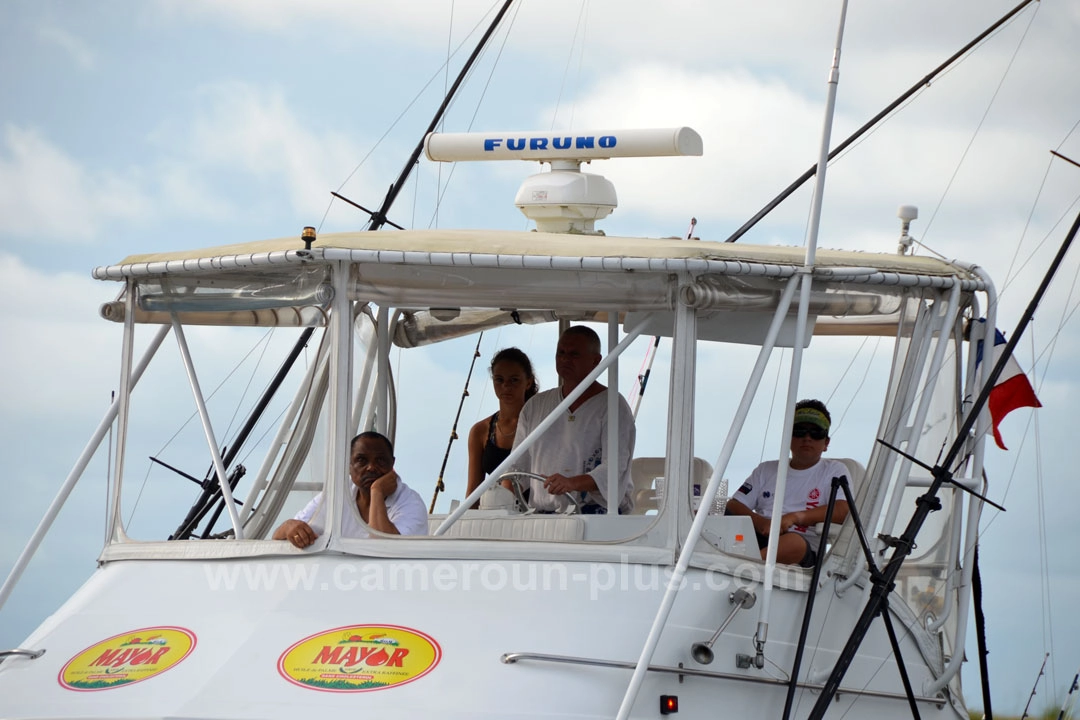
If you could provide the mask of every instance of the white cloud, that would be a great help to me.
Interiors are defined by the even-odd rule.
[[[5,392],[0,393],[0,412],[10,417],[22,417],[24,422],[60,417],[84,420],[103,413],[109,402],[109,391],[117,382],[118,341],[121,326],[101,319],[97,314],[99,304],[113,299],[119,286],[92,280],[89,276],[69,273],[52,274],[36,270],[12,255],[0,252],[0,274],[6,279],[0,285],[0,303],[6,309],[0,317],[0,333],[21,345],[21,351],[0,353],[0,376],[8,379]]]
[[[64,30],[54,26],[46,26],[39,29],[38,36],[42,41],[59,47],[69,55],[78,68],[85,71],[94,69],[97,64],[97,55],[93,48],[84,40]]]
[[[338,187],[362,154],[354,142],[340,133],[312,126],[310,119],[298,116],[292,105],[299,100],[287,96],[278,89],[264,89],[238,82],[225,82],[202,87],[199,93],[199,107],[188,132],[186,157],[200,173],[208,177],[215,173],[242,173],[252,176],[249,182],[275,189],[285,187],[292,208],[309,216],[321,214],[330,199],[328,189]]]
[[[112,221],[146,217],[150,202],[134,177],[125,177],[109,171],[89,171],[34,129],[6,123],[3,129],[3,146],[0,150],[0,234],[54,240],[66,243],[84,243],[96,239]]]

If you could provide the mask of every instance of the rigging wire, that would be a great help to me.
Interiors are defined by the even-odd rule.
[[[989,115],[1027,37],[1035,18],[1038,14],[1040,4],[1036,3],[1036,9],[1029,15],[1028,23],[1020,37],[978,123],[977,124],[954,169],[926,224],[923,236],[924,240],[954,183],[964,162],[981,131]],[[916,240],[916,244],[943,259],[946,257],[928,246],[923,242]]]
[[[443,94],[445,98],[449,94],[450,76],[449,68],[451,53],[453,26],[456,4],[455,0],[451,0],[448,26],[447,33],[446,60],[444,64],[444,83]],[[442,184],[443,163],[437,163],[436,180],[436,187],[440,188]],[[440,130],[445,128],[446,114],[440,117],[437,129]],[[435,210],[435,225],[438,226],[438,214],[440,206],[437,204]],[[414,176],[414,183],[418,186],[419,181]]]
[[[1043,636],[1043,648],[1049,647],[1048,654],[1051,658],[1051,677],[1056,677],[1056,668],[1054,660],[1053,623],[1049,552],[1049,545],[1047,537],[1045,477],[1043,471],[1041,434],[1039,430],[1039,417],[1037,413],[1031,413],[1035,427],[1034,437],[1035,447],[1035,456],[1034,460],[1036,479],[1037,503],[1037,534],[1039,553],[1041,607],[1043,614],[1041,625]],[[1029,343],[1034,347],[1034,335],[1037,327],[1033,325]]]
[[[354,168],[345,178],[336,189],[340,192],[368,160],[411,109],[420,99],[431,85],[440,75],[443,71],[443,66],[440,66],[400,112]],[[453,55],[457,55],[468,41],[484,23],[498,4],[497,0],[457,46],[454,51]],[[333,205],[333,198],[332,196],[317,227],[321,230]]]
[[[263,345],[262,351],[259,356],[257,361],[249,376],[248,381],[236,404],[233,414],[224,430],[220,433],[221,437],[226,437],[230,435],[234,424],[240,413],[241,406],[247,395],[255,378],[255,376],[265,357],[275,328],[271,328],[265,336],[266,341]]]
[[[781,387],[781,371],[784,364],[784,356],[787,350],[781,347],[780,352],[780,356],[776,365],[777,371],[776,379],[773,385],[773,392],[768,405],[768,412],[766,418],[764,428],[772,427],[771,419],[776,402],[778,388]],[[762,433],[762,443],[760,453],[758,460],[759,463],[765,459],[768,440],[768,433]]]
[[[579,47],[577,43],[579,33],[585,35],[588,4],[588,0],[584,0],[581,4],[570,45],[570,49],[562,76],[549,129],[555,130],[563,95],[566,88],[568,75],[574,59],[575,48]],[[580,80],[581,59],[584,54],[584,37],[579,52],[579,70],[578,83]],[[573,128],[573,118],[576,102],[571,102],[571,117],[569,127]],[[578,88],[575,87],[575,95]]]
[[[247,359],[251,357],[259,347],[268,342],[273,330],[272,328],[260,338],[213,389],[210,393],[206,394],[205,401],[209,402],[229,381],[234,374],[238,372]],[[133,519],[149,480],[150,475],[153,469],[153,464],[149,463],[145,474],[124,527],[129,527]],[[198,416],[197,410],[190,414],[187,418],[153,455],[155,457],[164,453],[181,434],[194,418]]]
[[[586,42],[584,38],[587,37],[588,27],[589,1],[586,0],[582,23],[582,31],[583,37],[578,57],[578,68],[577,77],[575,80],[575,95],[579,91],[582,82],[585,48]],[[576,112],[577,103],[576,102],[571,105],[570,122],[568,127],[573,129]]]
[[[506,29],[487,78],[474,108],[473,113],[466,127],[466,131],[471,131],[475,124],[480,109],[490,87],[495,70],[498,66],[510,36],[510,32],[516,23],[517,16],[520,11],[521,4],[514,4],[512,13],[506,24]],[[451,181],[457,169],[457,163],[452,163],[445,184],[438,190],[434,211],[428,223],[428,229],[436,226],[439,210],[447,192]],[[472,77],[472,70],[470,70],[468,77]]]
[[[1080,304],[1074,304],[1070,310],[1068,306],[1075,293],[1080,274],[1074,273],[1067,300],[1063,309],[1062,316],[1047,346],[1033,358],[1032,373],[1036,380],[1034,387],[1037,395],[1042,389],[1046,380],[1058,340],[1068,323],[1072,318]],[[1021,452],[1031,431],[1035,413],[1029,413],[1014,462],[1002,493],[1002,501],[1006,499],[1016,476],[1021,458]],[[981,532],[985,534],[1001,514],[995,510],[986,520]],[[1078,196],[1067,212],[1071,213],[1080,201]],[[1050,237],[1054,230],[1053,228],[1040,243],[1039,247]],[[1038,372],[1040,365],[1042,369],[1041,377]]]
[[[899,115],[930,89],[932,82],[926,82],[909,97],[882,118],[879,124],[866,131],[865,135],[854,141],[835,156],[830,163],[841,160],[879,131],[886,124]],[[975,52],[988,43],[1017,20],[1013,17],[990,33],[970,48],[970,52],[957,59],[955,63],[943,69],[933,81],[936,82],[950,74],[974,56]]]

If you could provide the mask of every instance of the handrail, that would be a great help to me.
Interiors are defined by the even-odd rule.
[[[505,664],[514,664],[525,660],[634,670],[637,662],[608,660],[540,653],[513,652],[503,654],[499,660]],[[706,670],[694,668],[650,665],[646,666],[648,671],[676,675],[731,680],[786,687],[788,683],[783,680],[758,676]],[[836,691],[838,695],[847,694],[890,699],[908,699],[906,694],[862,689],[843,688]],[[945,696],[916,696],[915,701],[933,704],[940,708],[946,704]],[[798,687],[811,690],[820,690],[823,686],[817,683],[799,682]]]
[[[17,656],[25,657],[32,660],[41,657],[46,651],[45,649],[37,650],[30,650],[18,648],[0,651],[0,664],[8,657]]]

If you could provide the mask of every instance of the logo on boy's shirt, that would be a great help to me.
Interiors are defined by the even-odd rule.
[[[748,494],[752,491],[753,487],[749,482],[744,482],[744,484],[740,487],[738,492],[744,494]]]

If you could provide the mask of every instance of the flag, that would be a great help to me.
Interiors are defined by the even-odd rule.
[[[1002,449],[1006,449],[999,431],[999,423],[1011,411],[1021,407],[1042,407],[1029,380],[1014,357],[1010,355],[988,398],[988,407],[991,417],[993,435],[997,446]],[[993,360],[995,365],[1006,343],[1003,333],[995,329]],[[977,349],[977,364],[981,362],[983,343],[980,339]]]

